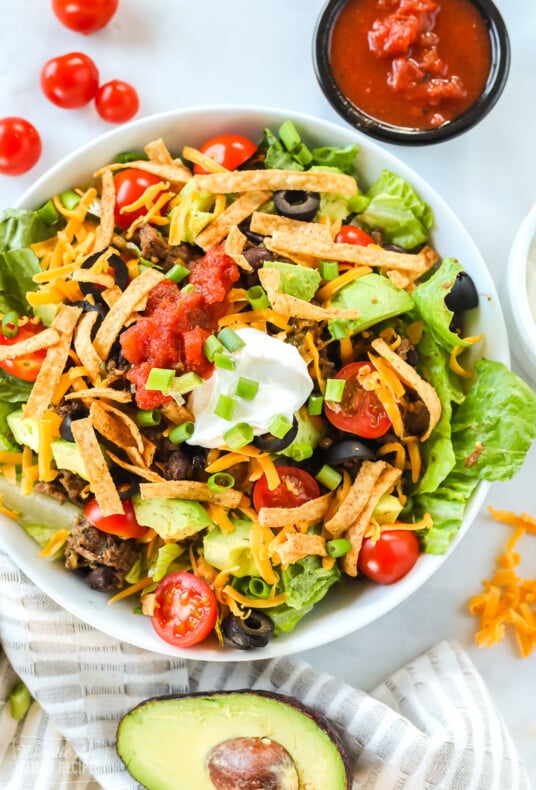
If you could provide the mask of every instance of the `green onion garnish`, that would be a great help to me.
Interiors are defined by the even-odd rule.
[[[339,275],[339,266],[338,261],[322,260],[319,265],[320,274],[323,280],[330,281],[336,279]]]
[[[60,219],[60,215],[57,210],[52,199],[50,199],[36,211],[37,213],[45,224],[51,226],[57,223]]]
[[[282,415],[277,415],[274,419],[269,426],[268,430],[272,435],[279,439],[283,439],[291,428],[292,427],[292,423],[286,416]]]
[[[259,285],[255,285],[248,289],[246,293],[246,298],[254,310],[260,310],[270,307],[270,302],[266,293],[263,287]]]
[[[190,272],[188,268],[181,264],[176,264],[171,267],[165,275],[165,279],[170,280],[176,283],[181,282],[184,278],[188,276]]]
[[[220,417],[226,420],[231,421],[237,404],[236,400],[229,396],[223,394],[219,396],[218,401],[214,410],[215,415]]]
[[[192,283],[188,283],[181,289],[181,293],[190,293],[194,291],[195,287]]]
[[[225,327],[218,333],[217,338],[225,347],[230,353],[238,350],[245,346],[244,342],[231,327]]]
[[[301,138],[294,124],[291,120],[285,120],[279,128],[279,136],[287,151],[292,152],[302,144]]]
[[[72,210],[76,208],[80,202],[81,196],[73,190],[66,190],[60,194],[60,200],[64,207],[69,210]]]
[[[159,368],[152,368],[147,379],[145,386],[146,390],[156,390],[167,393],[172,383],[174,383],[175,376],[175,372],[174,370]]]
[[[262,578],[258,577],[251,577],[247,586],[247,592],[254,597],[264,599],[268,598],[270,594],[271,588]]]
[[[325,543],[326,549],[329,556],[335,558],[341,557],[348,553],[352,547],[351,543],[348,539],[344,538],[329,540]]]
[[[139,161],[148,161],[148,154],[144,151],[126,151],[120,153],[116,155],[115,160],[118,163],[125,164],[130,162]]]
[[[9,311],[2,319],[1,327],[3,336],[7,338],[11,338],[15,337],[18,333],[19,325],[19,318],[18,314],[14,311]]]
[[[297,159],[302,165],[306,166],[310,164],[313,160],[313,156],[311,152],[305,144],[301,143],[296,150],[292,152],[295,159]]]
[[[212,493],[218,493],[234,487],[235,479],[230,473],[220,472],[212,475],[207,479],[207,484]]]
[[[227,431],[223,436],[225,443],[233,450],[238,450],[250,443],[253,439],[254,435],[253,429],[248,423],[238,423]]]
[[[136,422],[139,427],[151,427],[159,425],[161,421],[162,416],[160,410],[155,408],[151,410],[139,410],[136,414]]]
[[[173,428],[170,432],[168,436],[169,441],[174,444],[178,444],[182,443],[188,439],[193,435],[194,429],[194,422],[185,422]]]
[[[324,399],[322,395],[316,394],[312,394],[309,399],[307,404],[307,408],[308,412],[311,416],[317,416],[322,414],[323,409],[323,405]]]
[[[206,340],[203,347],[203,351],[208,361],[213,362],[215,352],[223,352],[223,346],[220,342],[214,335],[210,335]]]
[[[338,403],[342,401],[345,384],[346,383],[344,379],[327,379],[326,382],[325,394],[324,397],[326,401],[332,401]]]
[[[181,395],[190,392],[202,384],[203,380],[199,375],[191,371],[178,377],[176,377],[169,388],[171,394],[179,394]]]
[[[13,686],[9,694],[10,711],[12,718],[16,720],[22,720],[28,711],[32,702],[32,698],[28,689],[22,680],[19,679]]]
[[[309,458],[313,455],[313,448],[311,444],[304,442],[299,442],[301,443],[292,444],[290,450],[290,454],[293,460],[300,462],[305,460]]]
[[[221,369],[230,370],[234,370],[236,366],[235,362],[231,357],[218,351],[213,354],[213,362],[216,367]]]
[[[327,488],[332,491],[336,489],[342,480],[342,475],[332,467],[326,464],[324,464],[316,475],[316,479]]]
[[[250,379],[245,377],[239,377],[236,390],[236,394],[237,396],[247,400],[252,400],[255,398],[259,388],[259,382]]]

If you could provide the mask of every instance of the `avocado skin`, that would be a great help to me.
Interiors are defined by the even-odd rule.
[[[350,758],[340,737],[326,717],[317,711],[291,696],[265,690],[239,689],[235,690],[210,692],[198,692],[180,695],[166,695],[149,698],[140,703],[125,714],[119,723],[116,735],[116,751],[128,770],[128,765],[123,758],[120,747],[122,734],[122,726],[126,719],[142,709],[155,703],[189,699],[207,699],[216,701],[222,699],[244,695],[249,697],[264,698],[289,706],[305,716],[324,732],[339,753],[344,770],[344,783],[339,790],[347,790],[351,789],[353,772]],[[134,776],[140,787],[152,790],[151,786],[142,784],[138,777]],[[222,740],[226,739],[226,734],[222,732]]]

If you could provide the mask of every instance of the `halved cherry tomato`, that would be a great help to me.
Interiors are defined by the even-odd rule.
[[[119,0],[52,0],[52,10],[60,22],[69,29],[86,35],[97,31],[107,25],[117,10]]]
[[[361,547],[358,557],[358,570],[376,583],[387,585],[396,582],[405,576],[414,566],[419,556],[420,550],[418,538],[412,530],[386,530],[381,532],[379,539],[374,544],[370,538],[365,538]]]
[[[360,228],[356,226],[347,224],[349,225],[343,225],[334,238],[334,243],[341,243],[352,244],[362,246],[367,246],[370,244],[375,244],[374,239],[368,234]]]
[[[0,367],[9,374],[19,379],[33,383],[36,379],[46,354],[46,349],[42,349],[29,354],[12,359],[7,359],[0,361]],[[6,337],[0,330],[0,346],[9,346],[32,337],[45,329],[44,324],[28,322],[19,327],[16,335],[12,337]]]
[[[325,416],[336,427],[343,431],[357,435],[363,438],[378,438],[387,432],[391,425],[391,421],[376,394],[372,391],[364,390],[358,382],[357,375],[364,366],[373,367],[371,363],[366,361],[351,363],[345,366],[336,374],[335,379],[346,379],[342,400],[340,403],[325,402],[324,406]]]
[[[115,211],[114,209],[115,224],[123,230],[127,229],[130,225],[138,216],[142,216],[147,213],[147,209],[142,207],[131,212],[120,213],[122,208],[129,205],[137,200],[149,186],[159,183],[162,180],[157,176],[152,174],[135,168],[128,168],[118,172],[114,179],[116,194]]]
[[[16,176],[24,174],[34,166],[40,158],[42,147],[40,135],[32,124],[23,118],[11,116],[0,119],[0,173],[9,176]]]
[[[87,105],[95,96],[98,90],[99,76],[98,70],[93,60],[85,54],[78,52],[73,52],[52,58],[46,62],[42,68],[40,76],[40,82],[43,92],[49,101],[64,109],[75,109]]]
[[[217,603],[213,591],[203,579],[189,572],[179,571],[167,575],[158,585],[155,591],[155,607],[152,619],[152,625],[159,636],[168,643],[180,647],[188,647],[205,639],[213,629],[217,618]]]
[[[84,515],[92,525],[101,531],[124,538],[138,538],[143,536],[147,531],[147,527],[140,525],[137,521],[134,509],[131,500],[127,499],[123,500],[122,504],[124,509],[124,514],[116,514],[108,516],[103,516],[101,509],[96,499],[94,498],[88,501],[85,506],[83,511]]]
[[[265,474],[255,484],[253,495],[254,508],[258,511],[263,507],[279,507],[288,508],[297,507],[320,496],[320,489],[315,479],[307,472],[298,467],[278,466],[277,470],[281,483],[274,489],[270,491]]]
[[[254,154],[258,147],[249,139],[240,135],[234,134],[224,134],[207,140],[200,148],[200,151],[229,170],[234,170],[242,164]],[[199,174],[205,174],[209,172],[199,165],[194,164],[194,173]]]
[[[128,121],[135,116],[138,111],[140,103],[137,91],[131,84],[120,80],[113,80],[99,87],[95,97],[95,107],[100,117],[104,120],[110,123],[123,123]]]

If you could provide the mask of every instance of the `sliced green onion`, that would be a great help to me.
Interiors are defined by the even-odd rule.
[[[352,547],[351,543],[348,539],[344,538],[329,540],[326,543],[326,549],[330,557],[336,558],[341,557],[348,553]]]
[[[232,489],[235,483],[235,478],[230,473],[220,472],[212,475],[207,479],[207,484],[211,492],[215,493],[219,493],[228,489]]]
[[[236,400],[229,396],[223,394],[219,396],[218,401],[214,410],[215,415],[231,422],[237,404]]]
[[[143,613],[142,607],[141,605],[137,605],[139,606],[135,606],[132,610],[132,613],[139,615],[142,615]]]
[[[60,215],[56,208],[52,199],[49,199],[46,203],[41,206],[37,211],[37,213],[45,224],[51,226],[57,223],[60,219]]]
[[[296,150],[292,152],[295,159],[299,161],[302,165],[306,166],[310,164],[313,160],[313,156],[311,152],[307,146],[303,143],[301,143]]]
[[[256,310],[266,309],[270,307],[270,302],[266,293],[263,287],[259,285],[256,285],[249,288],[246,293],[246,297],[251,306]]]
[[[22,680],[19,679],[12,688],[9,696],[10,708],[10,712],[13,719],[18,720],[22,720],[28,711],[32,702],[32,698],[28,689]]]
[[[220,342],[214,335],[210,335],[206,340],[203,347],[203,351],[206,357],[210,362],[214,362],[214,353],[223,351],[223,346]]]
[[[305,442],[301,442],[290,445],[289,450],[291,458],[296,461],[299,462],[303,461],[309,458],[313,455],[313,448],[311,444]]]
[[[213,362],[216,367],[222,369],[230,370],[234,370],[236,366],[235,362],[231,357],[218,351],[213,354]]]
[[[149,157],[148,156],[145,151],[127,151],[116,154],[115,161],[122,164],[129,163],[135,161],[147,161]]]
[[[248,423],[238,423],[227,431],[223,436],[225,443],[233,450],[238,450],[250,443],[253,439],[254,435],[253,429]]]
[[[312,416],[317,416],[322,414],[323,408],[324,399],[322,395],[316,394],[312,394],[308,401],[307,407],[308,413]]]
[[[244,342],[231,327],[225,327],[218,333],[217,338],[225,347],[231,353],[245,346]]]
[[[282,439],[284,438],[292,426],[292,422],[286,416],[282,415],[277,415],[274,419],[269,426],[268,430],[271,434],[277,438]]]
[[[169,441],[174,444],[178,444],[182,443],[193,436],[194,428],[195,427],[193,422],[186,422],[174,427],[170,432],[168,436]]]
[[[236,395],[246,400],[252,400],[255,398],[259,388],[259,382],[245,377],[239,377],[236,389]]]
[[[262,578],[258,577],[251,577],[247,586],[247,592],[254,597],[264,599],[268,598],[270,594],[271,588]]]
[[[338,403],[342,401],[344,389],[346,381],[343,379],[327,379],[326,382],[325,394],[324,397],[326,401],[332,401]]]
[[[321,468],[317,474],[316,479],[327,488],[332,491],[336,489],[342,480],[342,476],[339,472],[329,465],[325,464]]]
[[[60,200],[64,207],[69,210],[72,210],[76,208],[80,202],[81,196],[73,190],[66,190],[60,194]]]
[[[339,266],[338,261],[322,260],[319,265],[320,274],[323,280],[330,281],[336,279],[339,275]]]
[[[195,290],[195,286],[191,283],[186,284],[181,290],[182,293],[190,293],[194,291]]]
[[[139,410],[136,414],[136,422],[139,427],[150,427],[159,425],[161,421],[162,416],[160,410],[155,408],[151,410]]]
[[[203,380],[199,375],[191,371],[175,378],[172,383],[169,389],[171,393],[181,395],[190,392],[202,384]]]
[[[174,383],[175,376],[175,372],[174,370],[159,368],[152,368],[147,379],[145,386],[146,390],[156,390],[167,393],[172,383]]]
[[[287,151],[292,152],[302,144],[301,138],[294,124],[291,120],[285,120],[279,128],[279,136]]]
[[[165,274],[165,279],[170,280],[176,283],[180,282],[191,273],[188,268],[181,264],[174,264]]]
[[[7,338],[11,338],[15,337],[18,333],[19,325],[19,318],[18,314],[14,311],[9,311],[2,319],[1,327],[3,336]]]

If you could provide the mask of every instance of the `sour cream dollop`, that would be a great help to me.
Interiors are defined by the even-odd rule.
[[[224,435],[235,424],[244,422],[252,427],[256,436],[266,433],[275,418],[280,414],[292,421],[294,413],[303,405],[313,390],[313,384],[305,362],[295,347],[256,329],[247,328],[235,331],[246,345],[231,355],[235,363],[235,370],[216,368],[211,377],[193,391],[188,405],[195,418],[195,429],[187,443],[208,448],[216,448],[225,444]],[[240,376],[259,382],[257,394],[252,401],[236,396],[236,388]],[[231,420],[225,420],[214,413],[220,394],[235,398],[236,406]]]

